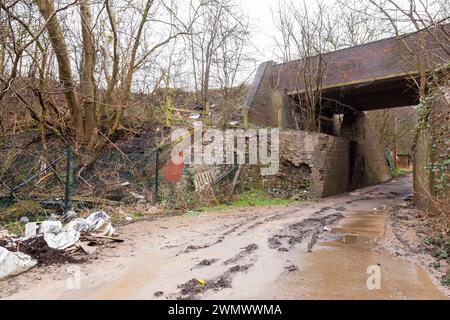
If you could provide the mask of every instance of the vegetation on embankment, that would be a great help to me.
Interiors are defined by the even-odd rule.
[[[194,215],[205,212],[225,211],[230,209],[250,207],[278,206],[293,205],[301,203],[300,201],[292,200],[291,199],[275,198],[268,196],[265,192],[260,190],[252,189],[236,196],[235,199],[223,203],[218,205],[208,207],[204,207],[196,209],[187,213],[189,215]]]

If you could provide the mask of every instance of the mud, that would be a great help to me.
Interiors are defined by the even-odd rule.
[[[314,254],[304,256],[298,273],[292,276],[287,276],[282,282],[289,286],[285,289],[291,294],[295,292],[295,298],[320,299],[442,299],[446,298],[432,282],[426,271],[414,263],[398,259],[388,253],[377,251],[374,245],[376,239],[384,237],[387,215],[387,211],[354,211],[347,214],[345,218],[334,228],[329,236],[329,240],[321,243]],[[368,279],[370,274],[368,270],[376,266],[380,271],[380,288],[370,288]]]
[[[292,265],[290,266],[285,268],[290,272],[294,272],[298,271],[298,267],[294,265]]]
[[[198,264],[197,263],[197,267],[202,268],[200,267],[210,266],[217,262],[219,260],[217,259],[206,259],[202,261]]]
[[[236,265],[238,266],[231,267],[229,270],[229,272],[233,273],[244,272],[249,270],[253,265]]]
[[[212,280],[205,281],[205,284],[201,284],[197,279],[193,279],[189,281],[184,284],[177,286],[180,290],[181,297],[178,297],[178,299],[188,300],[192,300],[196,299],[196,296],[204,293],[211,290],[215,291],[219,291],[228,288],[232,288],[231,280],[224,276],[223,276],[216,279]]]
[[[325,298],[348,299],[423,299],[430,298],[445,299],[437,282],[433,282],[426,270],[420,265],[406,259],[415,256],[406,249],[402,251],[403,245],[390,230],[387,220],[389,208],[405,203],[403,199],[411,193],[412,179],[404,178],[390,183],[361,190],[348,194],[300,205],[234,209],[222,212],[207,212],[197,216],[163,217],[150,221],[141,221],[117,229],[126,242],[115,248],[106,248],[99,253],[98,259],[81,265],[81,290],[67,290],[67,265],[59,266],[39,267],[6,282],[0,282],[0,295],[13,299],[226,299],[320,299]],[[369,265],[380,266],[382,273],[382,290],[370,291],[367,287],[367,269]],[[378,248],[377,241],[386,238],[391,239],[396,245],[390,244],[401,256]],[[416,223],[400,217],[398,225],[402,228],[404,236],[409,236],[408,228],[403,226],[403,222]],[[216,263],[199,267],[199,263],[216,259]],[[205,279],[204,285],[191,281],[191,279]],[[374,213],[373,208],[387,208]],[[314,251],[308,254],[308,247]]]
[[[85,262],[88,260],[85,258],[76,258],[70,255],[64,251],[53,249],[48,246],[43,237],[39,237],[31,239],[25,241],[19,242],[13,247],[8,247],[8,250],[14,252],[20,252],[26,254],[30,256],[38,262],[38,266],[46,266],[62,264],[80,264]]]
[[[258,245],[254,244],[250,244],[244,248],[241,248],[241,252],[232,258],[225,261],[223,265],[227,265],[238,262],[239,261],[245,257],[251,254],[259,248]]]
[[[294,245],[304,243],[305,238],[309,238],[307,246],[307,251],[312,252],[313,247],[324,233],[326,233],[325,227],[329,227],[334,225],[345,216],[341,212],[337,212],[330,215],[305,219],[304,221],[290,225],[284,230],[281,233],[269,238],[268,243],[269,248],[274,249],[278,249],[282,251],[290,250],[286,248],[286,244],[291,250]],[[333,208],[325,207],[314,214],[325,213]]]
[[[160,291],[158,291],[154,293],[154,296],[158,298],[159,297],[163,296],[164,294],[164,292]]]
[[[440,286],[445,293],[450,297],[450,286],[441,286],[441,282],[446,276],[450,275],[450,240],[449,242],[450,235],[445,228],[446,224],[442,216],[430,216],[423,211],[411,206],[406,199],[407,205],[397,206],[389,210],[386,234],[384,238],[376,242],[377,248],[381,251],[386,251],[394,256],[403,258],[420,265],[428,271],[436,285]]]
[[[223,242],[224,238],[225,237],[221,237],[213,243],[209,244],[202,245],[196,246],[198,245],[191,245],[186,248],[187,249],[183,251],[178,254],[187,254],[192,252],[195,251],[206,249],[214,246]],[[170,247],[178,247],[176,246],[167,246]]]

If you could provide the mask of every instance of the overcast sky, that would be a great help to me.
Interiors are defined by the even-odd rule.
[[[276,32],[275,26],[273,22],[272,13],[271,9],[275,9],[277,5],[277,0],[241,0],[243,6],[246,12],[250,17],[253,28],[253,34],[251,39],[253,44],[261,55],[261,56],[258,55],[259,62],[267,61],[274,59],[273,50],[274,52],[274,36]],[[309,0],[299,0],[302,1],[311,1]]]
[[[274,36],[276,35],[277,31],[272,15],[272,11],[276,11],[278,4],[278,0],[240,0],[246,14],[248,14],[251,20],[252,30],[252,34],[251,41],[257,51],[257,56],[258,62],[262,62],[272,60],[277,61],[277,58],[275,54],[275,43]],[[317,0],[295,0],[296,4],[306,3],[312,5],[313,7]],[[327,3],[332,4],[335,0],[326,0]],[[285,1],[287,2],[290,0],[279,0],[281,2]]]

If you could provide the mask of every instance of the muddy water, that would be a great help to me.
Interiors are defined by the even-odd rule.
[[[331,232],[327,240],[320,244],[313,253],[303,253],[298,262],[299,272],[286,275],[280,281],[284,288],[285,298],[304,299],[432,299],[446,299],[432,281],[430,277],[423,268],[413,263],[373,249],[373,241],[377,238],[384,236],[387,213],[383,211],[375,212],[351,212],[346,214],[346,218]],[[368,289],[368,281],[372,274],[368,274],[368,268],[374,268],[380,275],[380,289]],[[371,278],[369,284],[370,288],[378,287],[375,278]]]

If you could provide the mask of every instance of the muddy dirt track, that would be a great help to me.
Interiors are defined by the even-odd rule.
[[[103,251],[98,258],[77,268],[72,266],[40,267],[20,276],[0,283],[0,297],[17,299],[445,299],[446,297],[424,269],[414,263],[375,249],[372,242],[385,236],[387,210],[392,206],[402,204],[411,192],[411,178],[407,177],[380,186],[364,189],[353,193],[299,206],[239,209],[227,212],[204,214],[192,217],[173,217],[138,222],[118,229],[126,242]],[[381,290],[369,290],[367,286],[369,275],[366,270],[379,267],[381,278]],[[80,288],[72,289],[75,277],[80,276]]]

